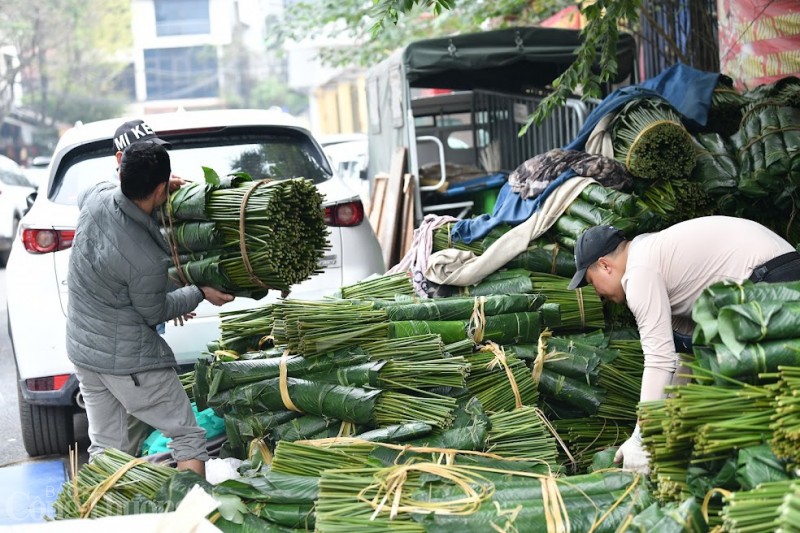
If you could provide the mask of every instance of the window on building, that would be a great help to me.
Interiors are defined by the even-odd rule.
[[[154,0],[156,24],[156,33],[159,37],[164,36],[210,34],[209,0]]]
[[[211,46],[152,49],[144,51],[147,94],[149,100],[219,97],[218,61],[215,47]]]

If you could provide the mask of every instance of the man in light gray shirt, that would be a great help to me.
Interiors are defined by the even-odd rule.
[[[682,335],[672,335],[675,330],[680,334],[691,334],[693,326],[691,315],[694,304],[704,289],[716,282],[727,280],[738,282],[746,280],[770,282],[800,280],[800,255],[791,244],[767,228],[753,221],[733,217],[709,216],[681,222],[660,232],[641,235],[630,241],[625,238],[621,231],[611,226],[590,227],[576,242],[575,257],[578,270],[569,285],[572,290],[591,283],[600,297],[619,303],[626,303],[636,319],[645,358],[640,401],[658,400],[665,397],[664,388],[672,383],[679,365],[676,342]],[[648,469],[648,457],[642,448],[638,424],[632,437],[621,446],[614,461],[623,461],[624,468],[645,473]]]

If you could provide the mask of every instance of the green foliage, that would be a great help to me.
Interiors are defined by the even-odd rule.
[[[0,45],[10,45],[16,49],[19,62],[16,72],[27,72],[23,85],[27,105],[39,113],[42,123],[49,125],[59,122],[71,123],[77,120],[88,121],[118,115],[121,111],[126,98],[118,93],[117,79],[128,63],[117,60],[118,52],[130,48],[132,36],[130,30],[130,2],[123,0],[5,0],[0,15]],[[7,110],[0,105],[0,117]]]
[[[315,28],[314,38],[338,40],[351,39],[356,45],[327,46],[320,51],[320,59],[325,65],[338,66],[351,65],[365,67],[375,64],[399,48],[415,40],[442,36],[454,33],[480,31],[489,20],[493,28],[501,28],[512,25],[530,25],[575,2],[568,0],[545,0],[534,2],[527,0],[496,0],[492,1],[456,0],[305,0],[296,4],[287,11],[284,21],[270,37],[269,46],[274,47],[286,40],[301,41],[309,37],[309,28]]]
[[[495,29],[516,25],[531,25],[575,2],[566,0],[550,0],[533,2],[526,0],[467,1],[447,0],[326,0],[319,2],[307,0],[295,5],[287,14],[279,39],[302,40],[308,36],[308,28],[322,28],[316,37],[353,39],[359,46],[328,46],[320,52],[320,58],[324,63],[337,66],[346,65],[370,66],[383,59],[396,49],[415,40],[462,32],[479,31],[488,25]],[[576,50],[577,58],[573,65],[553,82],[553,92],[539,106],[520,133],[524,134],[531,124],[540,122],[553,110],[579,89],[584,97],[598,97],[601,93],[601,84],[614,78],[617,72],[616,49],[620,27],[633,27],[637,22],[641,0],[597,0],[581,7],[588,24],[583,31],[584,43]]]
[[[388,18],[393,24],[397,24],[400,13],[408,12],[418,6],[425,8],[432,8],[434,15],[439,16],[443,11],[450,10],[455,6],[455,0],[374,0],[375,6],[373,12],[377,19],[372,29],[373,35],[379,34],[380,30],[384,29],[385,20]]]
[[[582,45],[578,48],[576,61],[561,75],[553,83],[553,92],[543,100],[520,133],[521,137],[532,123],[538,124],[557,107],[563,104],[566,99],[572,95],[576,88],[580,87],[584,98],[601,96],[601,84],[614,78],[617,72],[616,49],[620,25],[624,23],[631,26],[637,22],[641,0],[598,0],[594,3],[582,6],[582,12],[588,22],[582,32],[584,37]],[[594,69],[597,58],[597,49],[600,49],[599,72]]]

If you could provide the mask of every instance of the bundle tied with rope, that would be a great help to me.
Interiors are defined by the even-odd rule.
[[[303,178],[254,180],[246,173],[237,173],[222,179],[211,169],[204,167],[206,182],[185,185],[173,193],[161,211],[162,231],[169,245],[173,264],[169,271],[172,279],[181,284],[206,285],[235,295],[260,298],[270,290],[289,291],[291,287],[319,271],[319,262],[328,246],[321,195],[312,182]]]
[[[485,342],[478,351],[465,357],[470,364],[470,372],[466,379],[469,394],[476,397],[480,402],[485,410],[490,412],[509,411],[521,408],[525,406],[535,406],[538,398],[535,384],[524,361],[506,352],[499,344],[490,340]]]
[[[401,309],[387,308],[395,316],[414,316],[443,317],[442,310],[449,319],[445,320],[414,319],[410,320],[390,320],[388,327],[389,338],[399,338],[424,334],[439,334],[446,345],[470,338],[475,342],[488,340],[503,344],[508,344],[527,341],[537,338],[545,317],[557,317],[559,309],[542,303],[544,298],[521,294],[507,294],[483,297],[454,299],[453,304],[447,303],[449,299],[433,300],[425,303],[399,307],[415,308],[406,313]]]
[[[614,158],[624,163],[629,172],[638,178],[653,180],[660,179],[678,179],[690,175],[696,161],[692,138],[683,125],[679,116],[667,101],[654,98],[638,98],[631,101],[622,108],[613,120],[612,131]]]
[[[344,434],[407,424],[412,425],[394,428],[387,434],[394,436],[429,432],[433,426],[443,428],[451,425],[456,399],[431,392],[438,387],[463,388],[468,365],[461,357],[444,357],[440,339],[414,338],[409,340],[425,349],[426,360],[419,360],[410,354],[405,355],[401,347],[391,347],[392,340],[375,341],[368,346],[370,354],[357,346],[311,356],[300,356],[285,348],[278,357],[214,363],[209,370],[210,394],[207,399],[208,405],[226,416],[226,422],[230,427],[229,435],[241,435],[233,445],[240,450],[245,438],[269,437],[273,440],[308,437],[336,428],[330,421],[341,421],[340,433]],[[295,421],[295,416],[275,418],[281,412],[302,415]],[[379,356],[379,352],[396,353],[396,358]],[[279,425],[288,423],[285,432]]]
[[[125,514],[135,508],[137,503],[145,499],[152,500],[161,486],[167,482],[176,473],[174,469],[153,464],[141,458],[135,458],[123,452],[113,449],[108,449],[95,456],[91,462],[78,469],[78,450],[71,450],[70,455],[71,480],[64,483],[53,505],[55,519],[97,518]]]
[[[740,128],[731,138],[734,150],[740,169],[738,186],[741,193],[750,198],[769,198],[772,205],[779,207],[781,211],[785,212],[794,207],[795,201],[794,189],[800,184],[800,108],[783,105],[778,101],[767,99],[749,105],[741,120]]]
[[[574,471],[581,471],[591,464],[594,453],[607,447],[617,445],[625,440],[635,424],[638,393],[640,389],[643,360],[640,343],[636,341],[608,341],[602,333],[598,338],[581,334],[579,339],[555,336],[547,328],[541,335],[537,344],[506,346],[506,353],[524,360],[530,367],[530,377],[536,388],[541,408],[557,430],[552,433],[565,442],[563,457],[572,465]]]
[[[719,80],[712,94],[711,99],[706,126],[703,129],[704,132],[712,132],[728,136],[732,134],[738,129],[742,114],[742,109],[746,102],[745,98],[733,85],[733,80],[727,76],[722,75]]]
[[[481,531],[614,532],[628,513],[642,510],[651,500],[640,477],[627,472],[612,471],[562,479],[528,471],[524,463],[477,455],[465,460],[456,455],[452,461],[420,462],[379,467],[330,469],[322,473],[317,511],[317,526],[320,531],[344,530],[345,525],[355,530],[361,524],[385,530],[420,532]]]

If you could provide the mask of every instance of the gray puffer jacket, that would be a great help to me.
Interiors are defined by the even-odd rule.
[[[118,186],[110,183],[101,183],[82,194],[79,200],[80,213],[70,258],[68,277],[67,355],[76,366],[102,373],[124,375],[154,369],[176,366],[176,360],[170,347],[156,331],[154,326],[194,310],[204,297],[196,285],[171,291],[168,277],[169,249],[154,220],[123,194]]]

